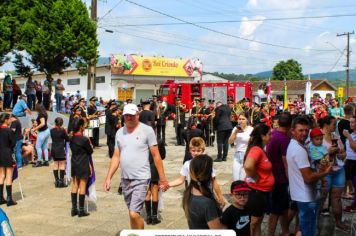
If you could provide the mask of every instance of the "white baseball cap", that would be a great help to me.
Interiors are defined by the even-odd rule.
[[[134,104],[128,104],[124,106],[123,115],[129,114],[130,115],[137,115],[135,114],[139,111],[137,106]]]

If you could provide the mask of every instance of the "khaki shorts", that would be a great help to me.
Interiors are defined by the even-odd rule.
[[[129,210],[135,212],[140,213],[143,207],[147,192],[149,188],[150,180],[151,179],[141,179],[135,180],[125,179],[121,179],[121,182],[122,192],[124,196],[124,199]]]

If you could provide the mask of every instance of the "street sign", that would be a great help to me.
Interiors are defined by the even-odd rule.
[[[337,95],[340,99],[340,97],[344,97],[344,88],[342,87],[338,87],[338,91]]]

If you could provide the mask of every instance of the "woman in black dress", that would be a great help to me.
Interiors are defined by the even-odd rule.
[[[80,217],[88,216],[90,214],[84,210],[84,206],[86,187],[87,182],[92,173],[89,160],[89,155],[93,154],[93,148],[88,137],[83,136],[84,126],[84,119],[79,119],[73,123],[73,135],[70,141],[70,146],[72,154],[71,163],[71,175],[73,179],[72,183],[71,198],[72,202],[72,206],[71,215],[73,216],[77,215]],[[77,206],[77,200],[78,188],[79,190],[79,212]]]
[[[13,151],[16,144],[16,140],[14,135],[9,126],[11,122],[10,119],[10,114],[6,113],[0,114],[0,174],[0,205],[6,203],[8,207],[14,205],[18,204],[12,199],[12,180],[13,172],[14,168],[13,167],[14,161],[12,157]],[[3,193],[4,187],[4,182],[6,185],[7,198],[5,202]]]
[[[55,178],[55,187],[63,188],[68,186],[64,183],[65,168],[66,160],[65,145],[69,140],[69,138],[66,130],[62,127],[63,123],[63,119],[59,117],[58,116],[55,120],[55,127],[51,129],[50,133],[51,135],[52,141],[51,156],[53,157],[54,163],[53,173]]]

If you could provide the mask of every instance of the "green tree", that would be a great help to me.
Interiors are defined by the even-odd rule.
[[[273,69],[272,78],[272,80],[285,80],[283,79],[290,80],[303,80],[305,79],[302,73],[302,68],[300,64],[295,60],[294,59],[290,59],[286,61],[281,61],[276,64]]]
[[[0,20],[0,66],[4,64],[7,60],[7,59],[6,55],[10,52],[12,47],[11,44],[11,30],[7,17],[1,17]]]
[[[62,74],[64,69],[76,63],[81,66],[86,65],[92,60],[97,58],[97,48],[99,44],[97,39],[96,30],[96,25],[90,18],[85,5],[81,0],[32,0],[31,6],[28,10],[26,20],[18,27],[16,32],[17,40],[15,47],[17,51],[23,51],[28,54],[27,60],[31,66],[37,70],[45,73],[48,80],[53,81],[53,74]],[[15,0],[20,2],[23,0]]]

